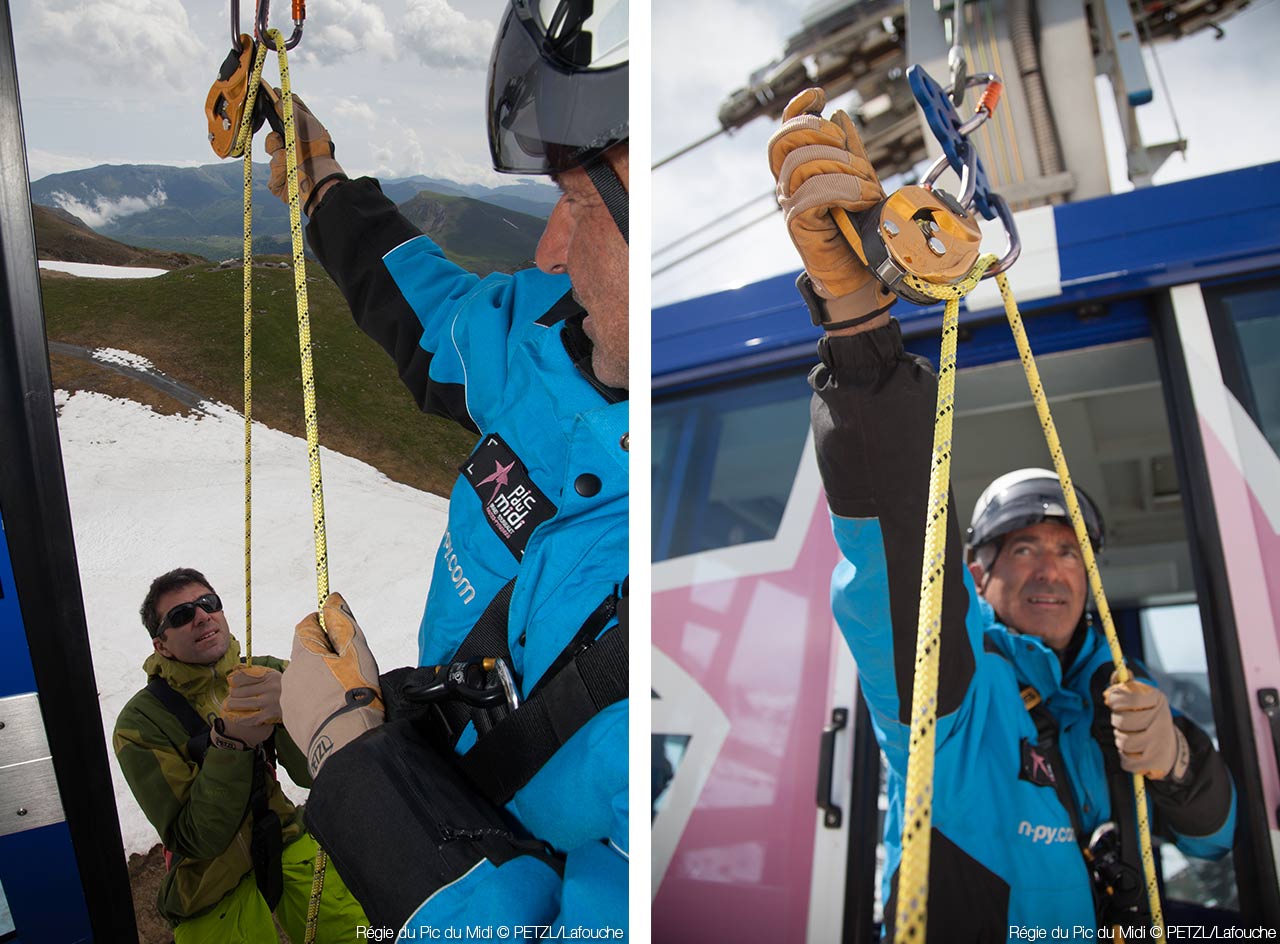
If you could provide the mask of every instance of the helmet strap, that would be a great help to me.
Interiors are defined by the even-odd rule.
[[[628,211],[629,200],[627,190],[613,168],[602,154],[597,154],[585,162],[582,166],[596,188],[625,241],[629,246]]]

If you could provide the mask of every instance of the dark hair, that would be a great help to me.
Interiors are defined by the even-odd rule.
[[[199,584],[205,586],[212,592],[216,592],[206,577],[200,572],[191,568],[176,568],[154,579],[143,602],[139,611],[142,623],[153,639],[158,635],[163,615],[156,611],[156,602],[161,596],[171,591],[177,590],[192,584]]]

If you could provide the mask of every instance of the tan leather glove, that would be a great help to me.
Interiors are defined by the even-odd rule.
[[[252,719],[272,724],[280,723],[282,718],[280,702],[282,676],[280,672],[264,665],[239,665],[228,674],[229,694],[223,703],[221,715],[225,719],[247,720]]]
[[[868,210],[884,198],[883,189],[849,116],[837,110],[828,121],[820,116],[826,100],[822,89],[812,88],[798,93],[784,109],[782,126],[768,142],[770,169],[777,183],[777,195],[791,238],[803,261],[817,295],[828,300],[860,292],[868,294],[868,311],[888,303],[877,299],[875,279],[830,212],[837,207],[853,213]],[[893,301],[893,294],[881,289],[878,298]]]
[[[303,212],[310,215],[313,209],[312,198],[321,195],[315,192],[316,187],[336,178],[345,179],[343,168],[334,158],[335,146],[326,128],[309,110],[298,96],[294,95],[292,99],[298,167],[298,186],[300,202]],[[287,156],[283,134],[273,131],[265,138],[265,147],[271,159],[268,186],[272,193],[287,204],[289,198],[287,186]],[[270,104],[283,124],[283,103],[278,90],[271,89],[264,83],[260,93],[268,96]]]
[[[291,661],[284,674],[281,702],[285,726],[295,742],[306,752],[309,770],[314,778],[329,755],[385,721],[378,666],[350,609],[340,594],[332,592],[326,600],[323,608],[325,628],[321,628],[318,615],[313,612],[297,625]]]
[[[1126,683],[1116,684],[1113,674],[1112,685],[1103,693],[1104,701],[1111,710],[1111,722],[1123,769],[1157,781],[1170,777],[1177,782],[1185,777],[1190,761],[1190,750],[1184,735],[1174,724],[1171,710],[1166,697],[1159,689],[1132,678]]]
[[[215,719],[210,735],[211,746],[239,750],[249,750],[263,743],[274,731],[275,723],[266,719],[258,712],[250,716],[240,718],[223,716]]]

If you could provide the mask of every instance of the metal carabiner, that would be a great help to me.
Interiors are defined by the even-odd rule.
[[[268,32],[269,28],[269,14],[270,0],[257,0],[257,4],[254,31],[255,39],[273,51],[277,49]],[[292,14],[294,26],[293,33],[285,43],[285,50],[291,50],[299,43],[302,37],[304,21],[306,16],[305,7],[305,0],[292,0]],[[238,7],[238,0],[232,0],[234,7]],[[235,20],[238,24],[238,15]]]
[[[1006,248],[999,261],[988,269],[983,278],[990,278],[1008,269],[1020,255],[1021,245],[1012,213],[1004,200],[992,190],[981,162],[968,136],[992,116],[1003,89],[999,76],[993,73],[978,73],[966,78],[966,87],[985,84],[986,88],[973,115],[962,122],[946,92],[920,66],[912,66],[908,73],[909,84],[943,152],[925,174],[920,186],[930,189],[947,166],[951,167],[961,177],[961,193],[957,202],[967,211],[975,210],[987,220],[999,220],[1006,231]]]

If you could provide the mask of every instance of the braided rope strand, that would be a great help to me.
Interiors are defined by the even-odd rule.
[[[265,47],[258,46],[236,145],[243,153],[244,170],[243,201],[244,222],[243,231],[244,359],[244,536],[245,649],[246,663],[252,664],[252,399],[252,184],[253,180],[252,159],[252,115],[265,58]]]
[[[937,707],[937,695],[954,412],[959,300],[996,259],[990,255],[981,260],[965,282],[940,289],[948,295],[943,317],[933,444],[926,517],[912,694],[911,721],[902,843],[895,928],[895,942],[924,942],[926,934]]]
[[[937,589],[930,582],[930,572],[944,551],[934,546],[926,532],[912,712],[912,722],[895,942],[923,940],[927,912],[928,832],[930,827],[936,708],[937,648],[926,642],[926,633],[936,632],[933,596],[941,597],[941,570],[939,565]],[[1060,481],[1119,682],[1132,678],[1123,655],[1066,460],[1013,294],[1003,273],[996,280],[1051,457]],[[934,477],[939,471],[939,443],[945,443],[949,451],[953,400],[954,362],[947,366],[948,345],[953,344],[959,299],[971,291],[996,258],[984,255],[963,282],[943,287],[911,275],[906,280],[912,289],[947,302],[943,320],[943,351],[940,362],[938,413],[935,427],[934,466],[931,472],[928,527],[932,529],[936,516],[945,520],[946,488],[944,484],[940,513]],[[1133,779],[1142,862],[1153,921],[1163,932],[1164,924],[1155,871],[1144,777],[1134,774]],[[927,697],[920,694],[921,684],[929,685]],[[927,752],[917,763],[916,751]],[[913,845],[909,862],[908,837]],[[944,438],[939,426],[946,426]],[[920,770],[913,779],[912,769]]]
[[[1088,536],[1076,493],[1022,321],[1008,283],[1003,274],[998,274],[996,278],[1004,303],[1007,317],[1015,340],[1050,453],[1064,493],[1071,522],[1081,549],[1089,582],[1112,657],[1118,682],[1125,683],[1133,677],[1125,661],[1103,587],[1091,541]],[[1154,924],[1163,934],[1164,924],[1153,855],[1144,776],[1135,773],[1132,778],[1134,790],[1143,869]]]
[[[291,236],[304,404],[304,418],[308,450],[312,502],[319,622],[324,630],[323,605],[329,591],[328,565],[322,479],[308,300],[300,218],[295,129],[289,73],[284,37],[277,29],[268,31],[277,49],[280,70],[282,106],[284,121]],[[324,849],[318,845],[311,893],[308,903],[304,944],[314,944],[328,858]]]

